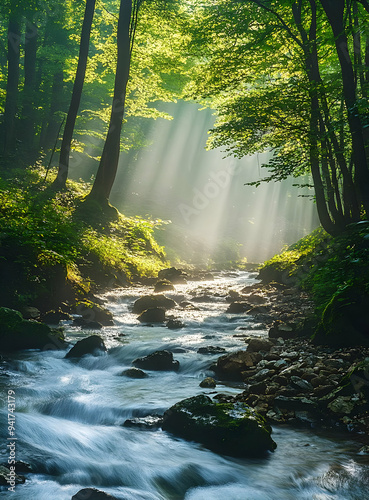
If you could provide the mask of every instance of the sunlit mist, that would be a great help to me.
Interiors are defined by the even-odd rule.
[[[291,244],[319,225],[316,209],[312,200],[313,190],[295,187],[297,179],[290,179],[280,183],[263,183],[258,188],[244,184],[265,177],[269,172],[259,166],[269,159],[269,154],[255,155],[238,160],[231,157],[225,158],[221,150],[205,151],[208,129],[213,125],[214,119],[210,110],[201,110],[194,104],[181,102],[162,106],[175,118],[170,121],[159,119],[152,123],[149,133],[150,147],[141,150],[135,159],[122,152],[117,181],[110,200],[126,215],[144,215],[171,221],[161,233],[160,237],[178,258],[203,259],[209,257],[227,258],[227,253],[238,252],[240,257],[246,257],[249,262],[260,262],[278,252],[287,244]]]

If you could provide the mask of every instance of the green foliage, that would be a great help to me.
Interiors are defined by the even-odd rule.
[[[303,238],[280,254],[265,262],[261,270],[265,275],[273,269],[280,271],[287,283],[300,286],[311,293],[316,306],[316,313],[321,316],[329,303],[346,290],[353,288],[361,289],[363,293],[369,294],[369,223],[363,222],[350,225],[345,232],[335,238],[331,237],[320,228]]]
[[[20,274],[26,281],[41,284],[50,274],[49,269],[63,269],[66,277],[85,291],[89,291],[89,281],[98,281],[97,268],[103,275],[121,272],[129,279],[135,275],[153,275],[164,266],[165,255],[162,247],[157,244],[153,237],[153,230],[161,221],[150,221],[139,218],[129,218],[119,215],[119,219],[113,222],[99,223],[94,226],[76,217],[76,209],[87,192],[88,185],[80,183],[68,183],[68,190],[56,194],[43,180],[45,171],[28,168],[20,177],[0,178],[0,267],[5,269],[15,265],[14,272]],[[28,301],[32,296],[26,286],[18,288],[15,283],[14,295]]]

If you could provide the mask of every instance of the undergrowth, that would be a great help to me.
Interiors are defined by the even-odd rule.
[[[26,302],[30,300],[27,294],[27,287],[21,290],[21,279],[15,279],[21,275],[25,281],[35,283],[44,281],[44,270],[60,266],[65,270],[68,277],[88,289],[90,283],[96,282],[103,276],[108,277],[120,274],[120,281],[129,281],[135,276],[152,276],[165,266],[165,254],[163,248],[158,245],[153,236],[153,230],[161,222],[132,217],[126,217],[118,213],[115,220],[86,221],[78,217],[78,208],[91,187],[83,182],[68,182],[67,189],[61,192],[53,192],[50,182],[44,182],[45,170],[40,166],[10,172],[0,178],[0,268],[11,278],[10,269],[14,276],[14,292]]]
[[[341,235],[334,237],[329,236],[323,229],[319,228],[289,247],[280,254],[265,262],[260,271],[261,277],[265,277],[268,282],[268,276],[288,284],[300,286],[311,294],[316,306],[316,312],[320,315],[334,296],[346,289],[352,287],[359,288],[369,294],[369,223],[361,222],[349,226]]]

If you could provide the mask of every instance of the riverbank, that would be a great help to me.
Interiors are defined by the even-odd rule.
[[[312,298],[303,290],[276,282],[267,284],[258,283],[253,286],[231,292],[232,300],[229,310],[248,310],[257,324],[263,323],[268,331],[268,338],[262,338],[251,331],[236,334],[247,343],[246,351],[233,353],[220,358],[214,368],[218,378],[241,380],[245,383],[245,391],[231,400],[245,402],[266,418],[270,424],[286,424],[294,426],[307,426],[313,428],[329,428],[351,432],[360,435],[363,442],[368,443],[369,427],[369,348],[360,346],[346,347],[334,347],[322,345],[313,340],[316,323],[312,318],[315,308]]]

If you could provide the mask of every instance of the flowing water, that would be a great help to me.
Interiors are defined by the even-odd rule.
[[[209,372],[209,366],[219,355],[211,356],[196,353],[199,347],[212,345],[235,351],[245,346],[240,334],[249,331],[254,335],[266,335],[266,330],[245,315],[225,314],[227,290],[240,288],[255,281],[247,272],[234,276],[218,275],[215,281],[176,286],[176,293],[166,294],[177,300],[188,300],[192,292],[211,296],[198,303],[199,311],[175,310],[174,314],[185,322],[185,328],[179,330],[141,325],[130,311],[130,305],[141,295],[150,293],[146,287],[113,291],[105,296],[107,306],[114,314],[116,326],[104,328],[102,335],[109,351],[97,357],[87,356],[78,361],[64,360],[66,351],[26,351],[6,359],[2,362],[3,374],[0,378],[2,394],[14,389],[16,400],[16,459],[31,463],[36,473],[27,474],[27,482],[15,486],[15,492],[0,489],[0,497],[24,500],[68,500],[83,487],[94,487],[126,500],[182,499],[189,500],[369,500],[369,461],[367,456],[358,454],[359,445],[345,437],[331,436],[307,429],[274,428],[273,437],[279,447],[265,459],[236,459],[216,454],[195,443],[178,439],[159,429],[151,430],[123,427],[125,419],[161,413],[177,401],[201,393],[215,393],[236,394],[242,390],[241,386],[219,384],[215,390],[201,389],[199,383]],[[131,379],[120,374],[137,358],[159,349],[169,349],[180,362],[180,372],[150,372],[146,379]],[[89,335],[66,323],[66,334],[72,342]],[[7,412],[4,405],[0,415],[2,444],[7,442]],[[2,445],[0,461],[7,462],[8,450]]]

